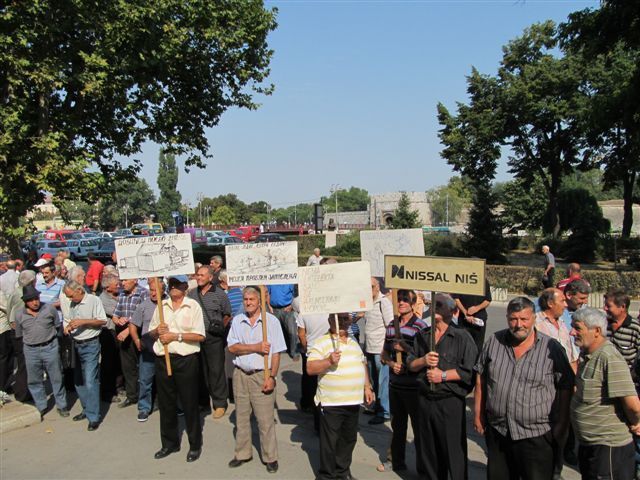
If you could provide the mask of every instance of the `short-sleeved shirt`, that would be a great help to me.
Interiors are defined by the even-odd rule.
[[[172,300],[168,299],[162,300],[164,321],[167,325],[171,333],[194,333],[205,337],[206,335],[202,310],[199,304],[191,298],[184,297],[180,306],[174,310]],[[170,354],[174,354],[185,356],[200,352],[200,342],[182,341],[184,342],[173,341],[168,344],[168,350]],[[149,330],[154,330],[160,325],[160,315],[158,309],[155,309],[151,322],[149,326]],[[164,355],[164,346],[158,338],[153,344],[153,351],[158,356]]]
[[[606,341],[599,349],[592,353],[584,356],[585,361],[580,363],[576,380],[576,390],[571,403],[571,418],[575,433],[582,445],[604,445],[612,447],[624,446],[632,441],[632,437],[626,424],[620,398],[637,395],[629,370],[622,356],[610,341]]]
[[[417,372],[418,392],[428,398],[443,398],[456,396],[464,399],[474,386],[473,377],[473,369],[477,356],[477,348],[470,334],[463,329],[450,325],[435,346],[435,350],[439,355],[438,368],[444,371],[454,368],[460,377],[459,381],[448,381],[437,384],[431,385],[426,376],[426,367]],[[430,351],[430,346],[431,326],[417,334],[414,345],[414,353],[408,357],[408,363],[425,355]]]
[[[45,282],[42,276],[39,276],[37,281],[35,287],[40,293],[40,299],[41,303],[50,304],[57,302],[60,298],[60,295],[64,286],[64,282],[56,277],[54,281],[49,284]]]
[[[8,308],[8,299],[4,292],[0,291],[0,334],[10,330],[11,328],[9,323]]]
[[[296,320],[297,327],[305,330],[307,345],[307,356],[311,348],[316,340],[326,334],[329,329],[328,316],[327,314],[312,314],[304,315],[298,314]]]
[[[202,306],[206,332],[210,330],[212,323],[216,323],[220,326],[220,330],[223,331],[223,317],[231,315],[231,305],[227,296],[223,289],[218,285],[211,285],[208,291],[203,295],[200,286],[188,293],[188,296],[199,303]]]
[[[118,297],[113,296],[104,289],[98,297],[101,301],[107,317],[107,322],[105,328],[112,330],[115,330],[115,325],[112,319],[114,312],[118,302]]]
[[[8,297],[14,292],[17,287],[17,281],[20,274],[14,269],[10,269],[0,276],[0,290]]]
[[[420,318],[413,316],[410,320],[400,327],[400,336],[402,341],[412,349],[410,352],[401,352],[403,366],[408,367],[407,359],[414,354],[415,342],[416,337],[427,327],[426,323]],[[395,388],[417,390],[417,373],[405,368],[403,372],[399,374],[394,373],[390,368],[389,377],[389,383]],[[396,336],[395,323],[391,322],[387,327],[384,346],[384,350],[394,362],[397,358],[394,346],[397,340]]]
[[[385,296],[380,293],[373,303],[373,308],[365,313],[365,324],[364,328],[365,340],[365,352],[371,354],[381,354],[384,346],[386,328],[393,320],[393,307],[391,301]]]
[[[64,322],[65,328],[73,319],[80,319],[85,320],[89,319],[102,320],[106,325],[107,318],[102,303],[97,296],[87,293],[85,293],[81,301],[77,303],[71,301],[61,304],[63,312]],[[102,327],[89,327],[83,326],[73,330],[70,334],[76,340],[87,340],[99,336]]]
[[[487,422],[503,436],[509,435],[513,441],[541,436],[551,429],[552,414],[557,391],[573,388],[574,375],[565,352],[559,342],[539,332],[535,332],[535,339],[532,347],[518,359],[515,358],[510,330],[506,329],[497,332],[486,342],[474,369],[483,376],[486,387],[486,398],[485,411]]]
[[[361,347],[349,336],[346,343],[339,342],[332,334],[325,334],[315,341],[309,352],[308,362],[325,359],[335,350],[337,341],[341,354],[340,361],[335,365],[331,366],[326,372],[318,376],[318,385],[314,400],[317,405],[328,406],[337,406],[360,405],[364,399],[365,371],[365,359]]]
[[[119,295],[117,304],[114,310],[113,315],[117,317],[122,317],[130,320],[138,306],[149,297],[149,291],[136,285],[134,290],[129,293],[122,291]]]
[[[576,362],[579,356],[579,352],[573,341],[562,318],[558,319],[558,328],[549,320],[543,311],[536,313],[536,330],[558,341],[564,349],[570,363]]]
[[[231,307],[231,315],[234,317],[242,312],[243,306],[243,298],[242,289],[237,287],[231,287],[226,291]]]
[[[544,253],[545,259],[544,264],[545,268],[549,266],[553,269],[555,268],[555,259],[554,255],[550,252],[549,252],[545,254]]]
[[[466,310],[472,306],[479,305],[485,301],[491,302],[492,300],[490,286],[489,282],[485,280],[485,295],[462,295],[464,294],[453,295],[453,297],[459,299]],[[488,316],[486,308],[478,311],[473,316],[482,320],[486,323]]]
[[[131,319],[130,323],[140,328],[141,328],[141,337],[142,343],[147,351],[153,352],[153,345],[155,341],[149,334],[149,328],[157,307],[156,302],[152,301],[151,298],[146,298],[136,309]]]
[[[227,339],[227,343],[229,347],[236,344],[255,344],[263,341],[262,332],[262,320],[261,315],[253,326],[245,313],[242,313],[233,318]],[[279,320],[274,315],[267,313],[267,340],[271,345],[269,356],[269,368],[271,368],[272,354],[286,351],[286,345]],[[244,355],[237,355],[233,360],[233,364],[244,371],[249,372],[264,369],[264,364],[263,355],[256,353],[252,353]]]
[[[26,311],[26,308],[22,308],[17,311],[15,317],[15,336],[22,339],[23,343],[27,345],[38,345],[49,341],[55,337],[57,332],[56,327],[58,320],[58,314],[56,309],[52,305],[42,304],[35,317]]]
[[[607,335],[610,342],[612,343],[622,356],[630,369],[634,367],[640,348],[640,322],[629,315],[615,332],[612,330],[610,322],[608,325]]]
[[[267,287],[269,294],[269,301],[271,306],[275,308],[283,308],[288,306],[292,303],[294,296],[294,285],[290,284],[284,284],[282,285],[268,285]]]
[[[322,256],[317,256],[314,254],[309,257],[306,263],[306,266],[319,266],[323,258]]]
[[[104,269],[104,265],[98,260],[93,260],[87,270],[85,280],[87,287],[92,288],[96,280],[100,281]]]

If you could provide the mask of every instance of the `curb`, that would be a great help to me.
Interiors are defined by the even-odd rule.
[[[35,406],[25,404],[16,401],[12,401],[0,407],[0,434],[27,427],[32,425],[41,423],[41,417],[39,412]]]

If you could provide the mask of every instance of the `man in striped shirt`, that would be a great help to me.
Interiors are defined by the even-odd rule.
[[[478,433],[486,435],[488,455],[488,479],[515,478],[552,478],[554,469],[554,458],[559,452],[558,444],[566,435],[569,419],[569,405],[574,379],[574,375],[563,347],[555,340],[535,330],[534,303],[525,297],[515,297],[507,306],[507,329],[496,332],[485,344],[476,364],[475,410],[474,427]]]
[[[596,309],[586,308],[578,311],[573,315],[571,332],[576,344],[581,350],[584,361],[580,363],[576,379],[576,392],[571,403],[571,421],[580,444],[579,453],[579,464],[583,480],[610,479],[634,479],[635,463],[635,451],[630,431],[637,434],[640,429],[640,403],[624,359],[614,346],[606,337],[607,322],[604,314]]]
[[[605,304],[604,309],[607,315],[608,324],[607,335],[609,339],[623,357],[634,377],[634,369],[640,348],[640,322],[628,313],[630,302],[630,297],[621,289],[609,289],[605,297]],[[633,378],[637,386],[638,379]]]

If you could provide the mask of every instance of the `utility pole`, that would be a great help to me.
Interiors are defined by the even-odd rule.
[[[123,208],[125,216],[125,228],[128,228],[128,214],[129,206],[130,205],[126,204],[125,205]]]
[[[449,224],[449,194],[447,191],[446,198],[446,225],[448,228]]]
[[[330,191],[335,195],[335,202],[336,228],[336,232],[338,232],[339,228],[338,206],[338,193],[340,190],[340,185],[338,184],[333,184]]]

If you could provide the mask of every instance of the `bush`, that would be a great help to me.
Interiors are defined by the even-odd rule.
[[[360,231],[354,231],[348,234],[337,236],[337,243],[336,247],[324,249],[322,255],[327,256],[354,257],[359,257],[361,253],[360,244]]]
[[[459,257],[464,257],[464,253],[462,249],[460,236],[453,234],[429,234],[424,237],[425,251],[425,255],[430,256]]]

